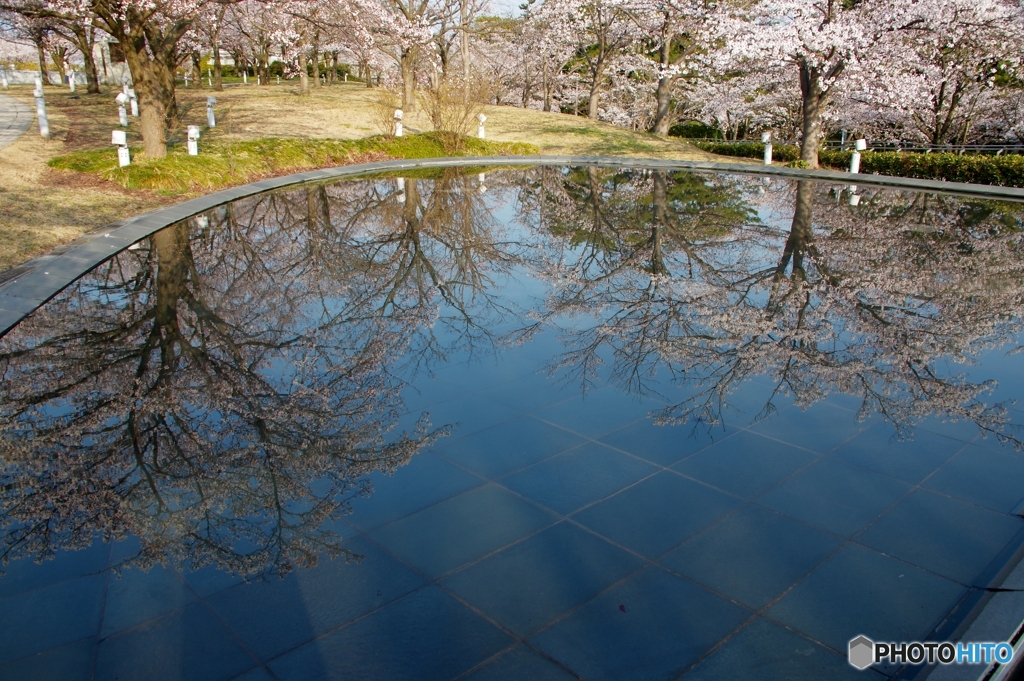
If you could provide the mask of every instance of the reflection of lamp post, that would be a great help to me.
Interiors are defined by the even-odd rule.
[[[764,145],[764,165],[772,165],[772,155],[771,132],[764,132],[761,136],[761,140]]]
[[[402,122],[404,115],[403,111],[400,109],[396,109],[394,113],[395,127],[395,137],[403,137],[403,126]]]
[[[210,95],[207,99],[207,123],[209,128],[213,128],[216,127],[216,123],[214,111],[214,106],[216,103],[216,98]]]
[[[485,173],[480,173],[478,176],[479,183],[478,188],[479,193],[483,194],[488,190],[485,184],[486,178]]]
[[[199,126],[193,125],[189,125],[187,128],[187,144],[188,154],[194,156],[198,155],[198,140],[200,136],[200,131]]]
[[[397,183],[399,190],[398,198],[399,202],[403,204],[406,202],[405,183],[405,178],[397,178]]]
[[[126,132],[123,130],[114,130],[112,133],[112,144],[118,146],[118,155],[119,167],[124,167],[130,165],[130,153],[127,145]]]
[[[477,117],[478,123],[478,138],[483,139],[485,138],[485,129],[484,124],[487,118],[483,113],[479,113]]]

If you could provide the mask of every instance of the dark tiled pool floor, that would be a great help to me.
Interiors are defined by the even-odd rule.
[[[363,557],[358,563],[324,559],[281,580],[247,584],[209,568],[187,574],[161,566],[116,577],[104,569],[129,547],[99,543],[40,564],[13,563],[0,583],[0,679],[192,679],[473,679],[845,679],[882,678],[878,671],[856,672],[845,660],[846,641],[861,632],[879,641],[926,638],[972,587],[984,586],[1020,543],[1024,520],[1011,514],[1024,495],[1024,458],[943,423],[919,429],[913,442],[895,441],[883,422],[857,423],[846,399],[835,396],[804,411],[792,405],[749,429],[733,427],[691,438],[689,429],[654,426],[645,414],[660,403],[640,402],[608,386],[582,398],[528,373],[471,390],[437,379],[409,399],[414,408],[429,410],[434,423],[459,422],[456,431],[389,477],[376,476],[373,495],[356,500],[345,522],[346,548]]]

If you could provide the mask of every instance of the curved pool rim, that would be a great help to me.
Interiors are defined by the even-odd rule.
[[[450,157],[386,161],[313,170],[259,181],[219,191],[112,223],[42,255],[0,273],[0,336],[4,335],[27,316],[93,268],[137,242],[166,227],[221,205],[246,197],[291,186],[404,170],[458,167],[492,168],[547,166],[589,166],[709,172],[778,177],[838,184],[852,184],[948,194],[983,199],[1024,202],[1024,189],[1017,188],[822,170],[809,170],[744,163],[727,163],[615,157],[561,156],[488,156],[484,157]]]

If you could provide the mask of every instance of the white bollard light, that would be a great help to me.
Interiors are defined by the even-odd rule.
[[[1,83],[4,90],[9,89],[9,84],[6,69],[0,69],[0,85]]]
[[[209,87],[213,88],[212,74],[212,70],[208,68],[208,81]]]
[[[122,130],[113,130],[111,144],[118,146],[118,155],[119,167],[124,167],[130,165],[130,153],[127,145],[126,132]]]
[[[131,114],[134,118],[139,116],[139,110],[137,97],[134,89],[129,89],[127,93],[129,100]]]
[[[41,92],[42,90],[42,78],[38,75],[36,75],[34,81],[35,79],[35,91],[37,92]]]
[[[348,74],[346,71],[343,75],[344,80],[343,82],[347,83],[348,75]]]
[[[478,138],[483,139],[485,138],[485,129],[484,124],[487,118],[483,113],[479,113],[477,117],[478,123]]]
[[[76,92],[75,71],[70,71],[68,81],[69,89],[71,93]]]
[[[122,127],[127,127],[128,123],[127,119],[126,106],[125,106],[130,98],[123,92],[118,94],[118,95],[115,99],[118,105],[119,123]]]
[[[200,126],[190,125],[187,128],[187,144],[188,154],[192,156],[198,155],[198,140],[200,136]]]
[[[867,145],[865,139],[858,139],[855,143],[855,150],[851,155],[851,160],[849,172],[854,174],[859,173],[861,158],[860,152],[866,150]]]
[[[243,84],[247,84],[247,70],[245,71],[243,71]]]
[[[216,98],[211,96],[207,98],[207,124],[210,129],[216,127],[216,123],[214,111],[214,106],[216,103]]]
[[[761,134],[761,140],[764,145],[764,165],[768,166],[772,164],[772,156],[773,150],[771,142],[771,132],[766,132]]]
[[[396,126],[395,137],[403,137],[403,126],[402,122],[404,115],[403,111],[400,109],[396,109],[394,115],[394,119],[396,122]]]
[[[259,86],[262,84],[261,81],[261,75],[259,74],[257,74],[257,86]]]
[[[34,91],[37,117],[39,126],[40,134],[44,139],[50,139],[50,133],[46,111],[45,102],[41,85]]]
[[[280,76],[277,76],[276,79],[277,85],[280,85]]]
[[[184,82],[185,87],[188,88],[189,86],[189,79],[188,74],[187,72],[183,74]]]

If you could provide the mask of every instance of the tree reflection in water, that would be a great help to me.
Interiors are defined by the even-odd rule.
[[[566,351],[550,365],[586,384],[594,380],[604,351],[611,352],[613,380],[628,391],[645,393],[662,370],[687,396],[659,414],[657,421],[709,429],[724,422],[731,393],[748,377],[767,376],[775,389],[754,419],[772,415],[777,397],[785,394],[804,407],[837,392],[859,397],[861,419],[879,413],[904,437],[925,416],[974,421],[983,432],[1018,445],[1018,428],[1010,424],[1005,404],[988,405],[981,399],[994,385],[943,372],[945,363],[970,363],[980,352],[1016,342],[1024,296],[1024,248],[1019,207],[878,190],[853,208],[836,189],[802,181],[760,197],[749,181],[666,174],[590,170],[566,174],[544,171],[548,183],[531,191],[539,204],[540,230],[568,234],[581,247],[555,265],[554,285],[542,318],[530,330],[581,314],[596,315],[596,323],[562,325]],[[764,223],[735,198],[745,194],[769,215],[784,200],[794,206],[788,230]],[[703,194],[703,210],[693,210],[694,183]],[[586,203],[587,211],[565,211],[564,205]]]
[[[612,382],[630,393],[660,392],[673,401],[656,420],[710,429],[724,421],[731,395],[751,376],[769,376],[775,389],[756,418],[770,416],[782,394],[805,406],[838,391],[860,397],[862,418],[879,413],[905,435],[925,416],[973,420],[983,432],[1016,441],[1005,407],[982,401],[991,384],[944,371],[945,361],[969,362],[981,352],[1016,342],[1022,304],[1021,216],[1009,206],[878,190],[852,209],[834,189],[805,182],[765,187],[757,180],[658,171],[544,168],[492,174],[482,195],[473,177],[449,169],[426,179],[383,179],[304,187],[246,199],[167,229],[95,270],[0,340],[3,495],[0,499],[0,550],[4,559],[51,557],[58,550],[136,535],[143,548],[124,565],[213,566],[249,577],[281,573],[343,551],[334,523],[356,495],[369,493],[367,473],[392,472],[447,430],[422,419],[412,432],[393,433],[404,407],[401,391],[446,362],[477,357],[557,327],[564,347],[547,368],[585,390],[601,381],[602,360],[610,358]],[[546,290],[540,298],[511,294],[516,282],[527,291]],[[787,226],[772,217],[795,209]]]

